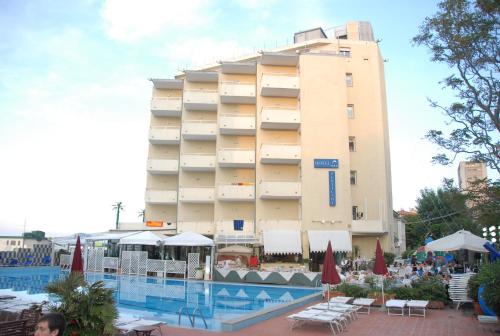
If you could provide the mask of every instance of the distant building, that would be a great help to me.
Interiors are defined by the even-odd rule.
[[[458,172],[459,186],[461,190],[468,190],[473,182],[487,178],[487,170],[485,162],[469,162],[463,161],[459,163]]]
[[[33,245],[50,245],[51,243],[50,241],[44,238],[40,240],[29,238],[23,238],[23,236],[0,236],[0,251],[13,251],[20,248],[33,248]]]

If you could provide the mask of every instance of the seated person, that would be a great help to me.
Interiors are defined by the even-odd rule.
[[[42,316],[39,320],[36,326],[34,336],[60,336],[64,335],[64,332],[66,328],[66,322],[63,315],[59,313],[49,313]]]

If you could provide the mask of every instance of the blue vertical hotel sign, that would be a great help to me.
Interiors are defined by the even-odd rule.
[[[335,175],[335,171],[329,171],[329,205],[331,206],[335,206],[336,204],[336,190]]]

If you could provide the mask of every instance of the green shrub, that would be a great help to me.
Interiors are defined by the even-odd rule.
[[[500,312],[500,262],[496,262],[494,263],[486,264],[481,267],[477,275],[477,280],[478,284],[484,285],[484,289],[483,296],[485,300],[487,305],[493,310],[498,313]]]
[[[394,253],[388,252],[384,252],[384,261],[386,265],[392,265],[394,262],[396,255]]]
[[[415,294],[417,297],[417,299],[424,300],[435,301],[448,302],[448,293],[444,284],[439,277],[429,277],[424,279],[419,280],[413,283],[413,287],[416,291]]]
[[[480,284],[478,275],[476,274],[469,279],[468,284],[468,296],[476,302],[478,301],[478,291]]]
[[[367,297],[369,291],[357,285],[351,284],[344,282],[343,283],[337,286],[335,290],[345,293],[346,296],[356,298]]]
[[[418,297],[417,296],[417,291],[415,288],[409,287],[401,287],[394,290],[394,294],[396,295],[396,299],[407,300],[415,300],[420,298]]]

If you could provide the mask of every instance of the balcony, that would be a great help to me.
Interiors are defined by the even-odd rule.
[[[184,105],[187,110],[200,111],[217,111],[218,97],[218,92],[214,90],[185,90],[183,99]]]
[[[219,119],[219,128],[220,134],[227,135],[255,135],[256,131],[255,122],[255,116],[251,115],[225,114],[227,115],[221,115]]]
[[[248,184],[243,183],[239,184],[235,184],[219,185],[217,189],[217,197],[219,201],[232,202],[253,202],[255,199],[255,185],[247,183]]]
[[[301,145],[295,145],[284,144],[270,145],[264,144],[261,146],[260,157],[260,162],[263,164],[271,164],[292,165],[296,165],[300,163],[301,159]]]
[[[218,72],[216,71],[199,71],[187,70],[185,71],[184,71],[186,75],[186,80],[190,82],[206,82],[217,83],[218,81]]]
[[[256,62],[221,62],[221,72],[225,74],[256,74]]]
[[[175,159],[148,159],[147,166],[147,170],[150,174],[167,175],[173,175],[178,174],[179,161]]]
[[[261,115],[261,128],[264,129],[289,130],[295,130],[299,129],[301,122],[300,111],[295,109],[289,109],[275,108],[271,107],[269,108],[263,108]]]
[[[235,149],[223,149],[218,151],[218,159],[219,167],[224,168],[255,168],[255,150]]]
[[[227,82],[221,82],[220,87],[220,95],[221,103],[228,104],[256,104],[256,87],[254,83]]]
[[[215,226],[213,220],[209,220],[211,221],[179,221],[177,225],[177,233],[188,232],[196,232],[205,235],[214,235],[215,231]]]
[[[145,202],[149,204],[166,205],[176,205],[177,203],[177,191],[175,190],[159,190],[150,189],[146,190]]]
[[[151,111],[155,117],[180,117],[182,109],[182,99],[179,97],[154,97],[151,101]]]
[[[179,189],[179,201],[187,203],[213,203],[215,198],[215,187],[184,187]]]
[[[180,142],[180,128],[176,126],[152,126],[149,132],[149,142],[154,145],[178,145]]]
[[[300,199],[301,195],[301,183],[294,181],[261,181],[259,187],[260,199],[270,199],[293,200]]]
[[[182,154],[180,161],[180,167],[185,171],[199,171],[210,172],[215,171],[216,156],[211,154]]]
[[[185,140],[204,141],[216,141],[217,124],[215,122],[202,120],[197,121],[187,121],[182,124],[182,135]]]
[[[261,82],[261,95],[271,97],[298,97],[300,92],[299,87],[299,77],[294,74],[280,74],[276,73],[274,74],[263,74]]]
[[[299,54],[295,53],[275,52],[263,52],[261,58],[261,65],[282,66],[297,66],[299,59]]]
[[[382,235],[388,232],[384,229],[383,220],[352,220],[351,230],[353,235],[369,236],[376,235]]]
[[[150,79],[153,83],[154,87],[157,89],[181,90],[183,89],[183,80],[171,79],[156,79],[152,78],[154,79]]]

